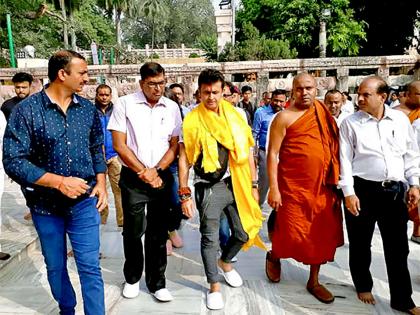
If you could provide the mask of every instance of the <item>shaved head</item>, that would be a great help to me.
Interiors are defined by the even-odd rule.
[[[315,80],[313,76],[307,73],[301,73],[296,76],[293,81],[293,87],[292,92],[293,96],[294,106],[299,109],[302,110],[308,109],[310,107],[314,104],[317,91],[317,85]]]
[[[411,109],[414,109],[420,107],[420,81],[417,80],[410,83],[407,87],[406,97],[405,101],[405,105]]]

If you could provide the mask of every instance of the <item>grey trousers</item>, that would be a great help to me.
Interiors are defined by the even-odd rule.
[[[213,185],[199,182],[195,184],[195,196],[197,208],[199,212],[200,218],[201,246],[201,253],[207,279],[208,283],[215,283],[220,281],[217,266],[217,251],[219,247],[219,227],[220,217],[224,211],[228,220],[231,231],[231,235],[225,247],[222,252],[221,260],[229,264],[232,258],[237,255],[244,243],[248,242],[248,235],[244,230],[241,223],[231,187],[230,177]]]
[[[267,170],[267,166],[266,151],[259,149],[258,152],[258,171],[259,193],[259,203],[260,207],[264,204],[266,200],[269,187],[268,177]]]

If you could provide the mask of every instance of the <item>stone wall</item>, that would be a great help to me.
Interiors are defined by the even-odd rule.
[[[218,69],[225,74],[227,80],[235,82],[238,86],[251,85],[254,91],[254,97],[260,99],[263,92],[277,88],[291,89],[292,79],[295,74],[306,71],[315,74],[318,83],[319,94],[323,95],[326,90],[333,88],[353,92],[355,88],[366,75],[376,74],[381,76],[392,86],[401,86],[415,79],[420,79],[420,56],[405,55],[401,56],[350,57],[336,58],[294,59],[216,63],[163,64],[169,84],[175,82],[182,83],[185,87],[186,100],[192,99],[192,95],[197,87],[197,81],[199,73],[206,68]],[[96,81],[103,78],[106,83],[116,88],[119,95],[124,95],[138,89],[139,71],[140,65],[134,64],[130,65],[111,65],[89,66],[89,73],[91,80],[90,85],[86,86],[83,94],[89,98],[93,98],[95,93]],[[0,80],[9,80],[16,72],[27,71],[45,83],[47,76],[47,68],[20,69],[2,68],[0,72]],[[9,98],[11,93],[11,86],[0,86],[0,97]],[[322,70],[327,70],[327,77],[319,77]]]

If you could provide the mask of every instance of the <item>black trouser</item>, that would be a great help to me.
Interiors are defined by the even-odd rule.
[[[381,234],[387,271],[391,298],[391,307],[402,310],[412,309],[415,305],[411,298],[412,292],[411,280],[407,264],[407,260],[409,252],[407,234],[407,228],[408,212],[404,200],[405,191],[403,183],[399,182],[383,186],[381,182],[368,181],[358,177],[354,177],[354,184],[355,192],[360,201],[361,210],[359,216],[353,216],[346,208],[345,216],[349,241],[349,261],[352,278],[357,292],[371,292],[373,284],[372,276],[369,269],[371,262],[371,243],[376,221]]]
[[[219,247],[219,230],[220,218],[223,212],[226,214],[230,226],[231,234],[226,244],[222,250],[221,260],[229,264],[234,256],[235,257],[242,247],[248,240],[248,234],[244,231],[235,202],[232,190],[232,185],[229,177],[213,185],[202,183],[195,183],[195,190],[196,203],[200,216],[201,248],[201,253],[204,265],[206,276],[209,283],[219,282],[220,279],[217,268],[217,251]]]
[[[123,236],[124,252],[125,256],[124,273],[125,279],[130,285],[140,280],[143,270],[143,246],[141,238],[145,233],[145,238],[144,243],[146,284],[150,292],[154,292],[165,287],[165,272],[167,263],[166,244],[168,229],[168,220],[167,218],[170,205],[169,199],[171,186],[173,179],[172,174],[167,170],[160,175],[165,185],[160,189],[155,189],[138,178],[137,174],[126,167],[123,167],[121,172],[120,183],[123,211],[124,215]],[[145,212],[147,204],[147,216]]]

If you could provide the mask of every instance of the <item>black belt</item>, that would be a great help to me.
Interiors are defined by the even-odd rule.
[[[390,189],[401,188],[404,186],[403,182],[399,181],[390,180],[378,181],[373,181],[364,179],[360,177],[354,176],[355,183],[356,182],[358,182],[363,185],[363,184],[367,184],[373,186],[375,186],[380,189],[386,190]]]

